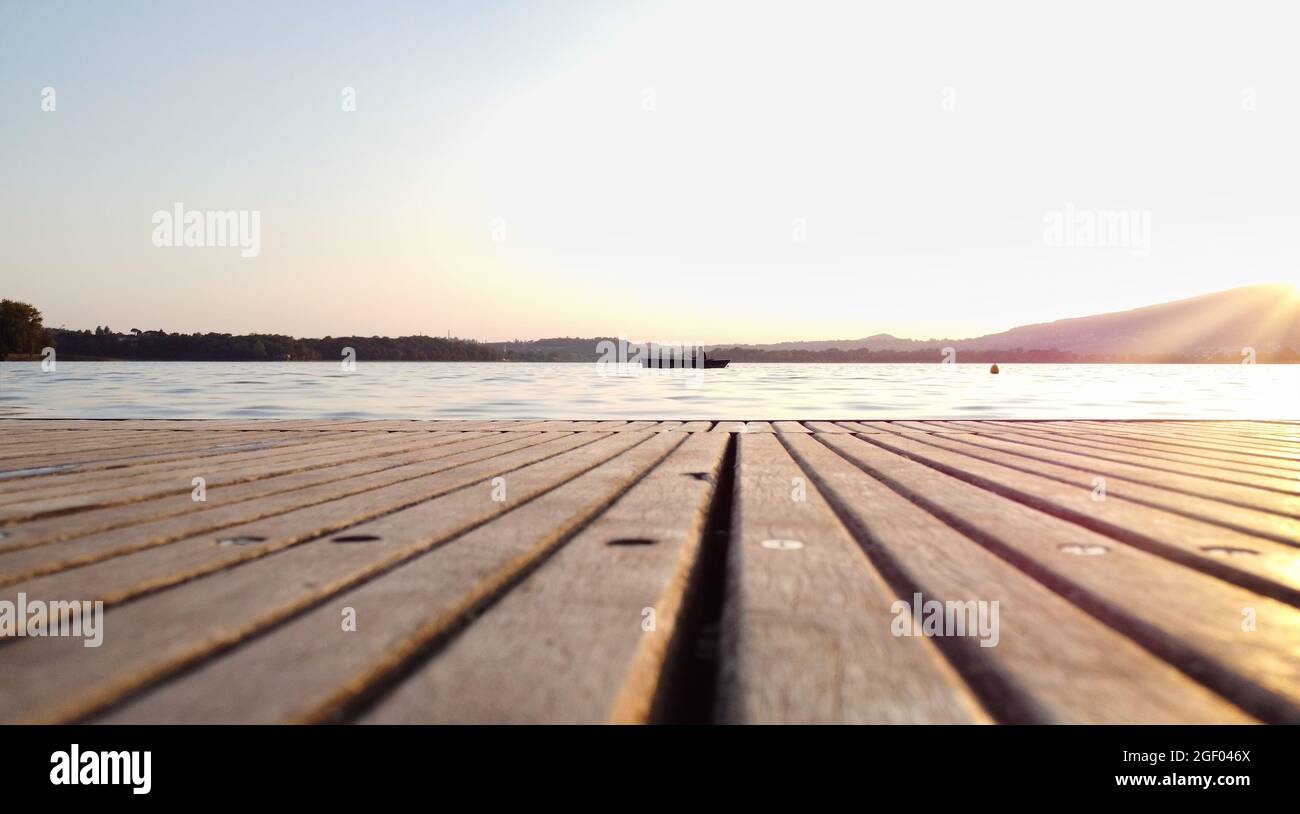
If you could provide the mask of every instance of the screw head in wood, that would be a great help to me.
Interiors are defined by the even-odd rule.
[[[239,546],[250,545],[265,541],[266,537],[256,536],[238,536],[234,537],[224,538],[218,541],[219,545],[226,546]]]
[[[796,540],[780,539],[769,539],[761,541],[760,545],[765,548],[775,550],[795,550],[802,549],[805,545],[801,542]]]
[[[1108,548],[1104,546],[1093,544],[1065,544],[1060,546],[1060,550],[1064,553],[1081,556],[1093,556],[1102,555],[1108,552]]]

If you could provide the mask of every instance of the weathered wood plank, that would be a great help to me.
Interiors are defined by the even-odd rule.
[[[1220,430],[1201,428],[1186,428],[1164,425],[1152,426],[1143,424],[1138,426],[1141,432],[1148,434],[1157,434],[1162,436],[1209,441],[1226,444],[1246,450],[1270,452],[1294,450],[1294,444],[1285,439],[1270,439],[1239,431]]]
[[[1108,432],[1064,427],[1054,427],[1041,431],[1064,437],[1077,437],[1140,449],[1172,452],[1204,458],[1214,461],[1227,461],[1257,465],[1281,470],[1294,475],[1300,475],[1300,463],[1273,456],[1261,456],[1250,453],[1244,453],[1223,445],[1190,443],[1183,439],[1173,439],[1162,436],[1136,436],[1115,432]]]
[[[1300,521],[1296,516],[1300,508],[1300,498],[1259,489],[1173,474],[1145,467],[1111,462],[1096,458],[1007,442],[1000,438],[969,436],[957,438],[939,437],[925,440],[939,447],[1075,485],[1090,492],[1099,486],[1098,477],[1107,498],[1115,497],[1197,518],[1285,544],[1300,545]]]
[[[1180,563],[1292,605],[1300,605],[1300,575],[1295,568],[1295,549],[1290,546],[1146,505],[1130,502],[1108,491],[1104,500],[1093,498],[1095,486],[1083,487],[973,456],[964,450],[943,445],[954,443],[935,438],[926,443],[910,438],[884,434],[860,437],[973,484]],[[1236,557],[1233,552],[1255,552]]]
[[[1256,459],[1224,453],[1221,457],[1214,453],[1198,454],[1190,450],[1118,440],[1112,438],[1026,429],[1017,431],[999,430],[991,432],[976,430],[978,435],[1013,436],[1077,448],[1090,449],[1123,455],[1126,461],[1132,458],[1176,464],[1189,464],[1228,476],[1228,472],[1262,476],[1269,479],[1285,480],[1293,483],[1300,482],[1300,469],[1289,470],[1262,463]]]
[[[746,432],[746,422],[735,421],[719,421],[712,427],[711,432],[720,433],[731,433]]]
[[[772,434],[738,435],[736,480],[721,643],[718,719],[730,723],[969,723],[989,720],[979,703],[928,638],[896,637],[889,631],[890,607],[898,596],[871,565],[814,485]]]
[[[830,449],[861,442],[852,436],[785,437],[792,453],[867,546],[872,559],[911,605],[917,592],[923,601],[1000,603],[996,645],[980,647],[980,636],[947,636],[934,639],[997,718],[1005,722],[1170,722],[1243,720],[1243,713],[1097,620]]]
[[[817,433],[843,433],[852,431],[835,423],[827,421],[806,421],[802,423],[811,431]]]
[[[1239,470],[1230,466],[1216,465],[1186,457],[1170,459],[1146,452],[1140,453],[1120,447],[1087,443],[1087,439],[1074,438],[1060,439],[1040,434],[999,432],[990,436],[1000,442],[1031,447],[1058,453],[1066,453],[1077,457],[1069,459],[1087,458],[1177,475],[1190,476],[1177,482],[1198,493],[1201,479],[1291,495],[1300,495],[1300,478],[1287,478],[1260,467]],[[967,443],[980,443],[974,438],[964,439]],[[1294,514],[1293,510],[1282,510],[1288,514]],[[1252,500],[1244,505],[1254,505]]]
[[[832,448],[963,533],[975,539],[1093,614],[1243,707],[1270,720],[1300,721],[1300,661],[1286,654],[1289,644],[1300,640],[1300,611],[1189,569],[1173,568],[1159,557],[1022,504],[1008,504],[1004,498],[856,438],[827,439]],[[1246,607],[1269,618],[1267,629],[1242,625]]]
[[[166,462],[138,464],[120,469],[81,472],[70,471],[33,478],[0,482],[0,505],[10,506],[16,503],[71,493],[84,494],[87,490],[106,486],[116,488],[135,483],[139,479],[162,473],[192,470],[194,460],[183,458]],[[204,457],[204,467],[228,471],[242,464],[290,462],[340,449],[355,450],[363,439],[349,435],[318,434],[315,438],[269,445],[259,445],[250,451],[232,451]]]
[[[684,653],[702,622],[723,609],[714,713],[720,721],[751,722],[925,721],[1300,722],[1300,570],[1300,422],[1104,421],[481,421],[329,420],[129,421],[0,419],[0,469],[28,465],[0,485],[0,597],[103,599],[108,605],[105,647],[87,650],[78,639],[0,639],[0,721],[647,721],[673,715],[674,680],[702,665]],[[982,649],[974,637],[896,638],[893,599],[911,600],[916,590],[927,598],[1001,602],[999,644]],[[728,559],[701,560],[705,513],[724,525],[731,509]],[[735,490],[715,492],[727,445],[738,453]],[[208,502],[189,500],[195,474],[207,479]],[[359,634],[340,629],[342,609],[358,611]],[[643,608],[655,612],[655,630],[642,630]],[[1243,611],[1259,616],[1258,627],[1243,630]]]
[[[1195,447],[1240,453],[1264,458],[1295,462],[1300,461],[1300,453],[1293,447],[1267,448],[1242,444],[1230,438],[1209,437],[1195,434],[1184,434],[1136,424],[1126,424],[1122,426],[1108,425],[1104,422],[1072,422],[1071,430],[1078,431],[1092,430],[1098,432],[1151,440]]]
[[[321,426],[321,420],[264,419],[111,419],[0,419],[0,429],[11,429],[43,431],[51,430],[98,431],[109,429],[116,431],[146,431],[163,429],[204,431],[240,429],[248,428],[259,431],[301,429],[308,425]]]
[[[498,434],[478,433],[447,433],[379,439],[362,444],[354,442],[342,448],[316,449],[260,459],[244,459],[250,462],[238,466],[225,459],[178,462],[132,477],[123,471],[120,482],[101,479],[63,484],[53,488],[23,492],[23,499],[0,505],[0,522],[11,524],[17,521],[36,522],[34,518],[51,517],[71,518],[79,514],[161,497],[190,496],[195,477],[202,477],[209,493],[228,485],[249,484],[291,474],[303,474],[351,462],[377,461],[409,452],[422,453],[432,447],[481,439],[507,440]],[[0,542],[0,551],[7,546]]]
[[[676,429],[685,432],[709,432],[712,428],[714,422],[708,421],[686,421],[682,426]]]
[[[184,459],[188,460],[253,449],[283,446],[286,440],[263,436],[246,439],[233,435],[218,435],[214,436],[186,434],[176,439],[137,445],[133,442],[128,455],[123,455],[120,447],[116,450],[93,450],[81,452],[76,451],[58,454],[32,453],[0,462],[0,478],[11,478],[15,472],[40,467],[59,467],[66,470],[95,471],[162,461]]]
[[[350,455],[350,462],[342,462],[285,475],[208,488],[203,503],[192,500],[191,480],[184,478],[175,479],[169,495],[92,510],[32,520],[6,528],[6,536],[0,542],[0,552],[70,539],[79,536],[216,507],[269,496],[326,483],[344,480],[429,459],[434,448],[483,437],[501,440],[497,435],[450,433],[423,433],[418,436],[403,438],[400,446],[389,448],[368,445],[364,455]]]
[[[812,431],[797,421],[774,421],[771,425],[775,432],[782,433],[808,433]]]
[[[218,542],[211,535],[219,531],[222,539],[251,540],[264,536],[253,528],[302,520],[301,510],[318,506],[327,516],[333,508],[346,513],[393,495],[400,501],[407,493],[422,494],[427,484],[444,482],[436,477],[450,469],[465,468],[448,476],[454,479],[479,470],[472,465],[486,461],[491,469],[500,461],[514,461],[529,447],[565,442],[570,435],[520,434],[504,441],[491,437],[435,449],[428,457],[417,462],[349,479],[126,527],[41,546],[0,553],[0,585],[7,585],[74,568],[78,569],[75,581],[101,573],[83,568],[89,564],[135,554],[191,538],[191,544],[181,550],[198,549],[199,559]],[[153,579],[167,580],[165,564],[171,557],[171,549],[151,557],[136,556],[120,566],[104,566],[113,570],[138,568],[140,574],[147,573],[143,562],[162,561],[163,573],[151,572]],[[260,551],[261,545],[238,543],[227,549],[228,553]],[[82,587],[82,591],[103,589],[105,582]],[[298,534],[310,533],[313,529],[297,529]],[[193,535],[206,535],[196,542]]]
[[[493,510],[482,492],[461,491],[349,529],[349,534],[377,537],[365,545],[337,545],[325,540],[308,543],[277,556],[194,584],[204,593],[196,597],[187,585],[167,600],[170,604],[215,603],[228,607],[235,592],[248,595],[255,606],[261,596],[291,597],[304,592],[293,576],[299,573],[321,586],[346,586],[400,556],[408,561],[325,601],[313,596],[319,606],[218,659],[214,659],[105,716],[104,723],[131,722],[312,721],[332,719],[469,618],[500,593],[505,592],[584,523],[596,515],[683,441],[685,434],[659,434],[642,443],[631,434],[621,434],[519,470],[509,477],[509,502],[492,521],[438,545],[459,528]],[[530,501],[535,493],[593,463],[590,469]],[[350,608],[358,625],[355,633],[341,629],[344,608]],[[182,628],[159,638],[158,647],[167,647],[188,632]],[[220,623],[228,628],[240,622],[230,616]],[[295,687],[292,693],[282,692],[286,680]]]
[[[23,433],[18,440],[7,440],[0,448],[0,467],[11,468],[10,460],[36,454],[50,457],[41,459],[41,463],[49,463],[52,456],[70,453],[84,453],[105,450],[122,450],[122,431],[88,431],[76,433],[63,432],[49,433]],[[247,435],[231,432],[215,432],[198,435],[186,434],[176,431],[144,431],[130,435],[132,451],[161,446],[177,441],[193,445],[216,443]],[[280,433],[253,433],[252,437],[265,438],[281,435]]]
[[[1243,421],[1235,421],[1223,423],[1210,421],[1168,421],[1160,423],[1162,427],[1194,431],[1207,434],[1223,434],[1239,438],[1255,438],[1271,442],[1281,442],[1289,444],[1300,442],[1300,431],[1288,425]]]
[[[1005,433],[994,436],[965,435],[951,440],[989,450],[1059,465],[1092,474],[1100,474],[1129,482],[1153,486],[1195,497],[1211,498],[1222,502],[1290,517],[1300,516],[1300,499],[1290,493],[1298,488],[1293,480],[1258,478],[1255,484],[1234,483],[1223,479],[1215,469],[1187,464],[1177,468],[1161,468],[1142,456],[1130,456],[1131,460],[1121,460],[1116,456],[1064,443],[1046,443],[1034,438]]]
[[[615,428],[614,431],[619,432],[626,432],[652,430],[656,429],[661,422],[645,420],[643,421],[632,421]]]
[[[728,437],[719,433],[691,434],[657,467],[518,586],[502,598],[360,718],[366,722],[499,721],[522,722],[643,722],[650,719],[692,572],[703,540],[705,518]],[[643,629],[644,621],[653,618],[653,630]]]
[[[855,433],[872,433],[881,432],[882,430],[869,426],[863,422],[851,421],[836,421],[835,425]]]
[[[928,433],[954,433],[952,432],[964,433],[968,430],[954,429],[943,426],[940,422],[930,421],[918,421],[898,420],[888,422],[889,426],[894,430],[910,429]]]
[[[565,437],[569,450],[511,472],[505,501],[493,501],[491,488],[462,488],[323,539],[319,539],[110,610],[105,623],[130,634],[107,641],[97,656],[75,648],[23,648],[33,642],[17,642],[7,646],[27,664],[0,663],[0,680],[24,687],[19,699],[0,698],[0,720],[71,721],[96,712],[186,666],[191,665],[430,549],[460,532],[507,513],[517,505],[647,439],[631,433],[613,439],[605,435],[580,434]],[[358,618],[358,631],[371,632],[387,613],[366,607]],[[305,690],[285,693],[280,683],[279,704],[292,710],[313,697]],[[329,643],[337,649],[343,629],[337,605],[329,607],[334,623]],[[46,683],[29,680],[42,671],[58,672],[58,679]],[[345,640],[348,645],[361,646],[362,633]],[[677,439],[665,438],[657,443],[671,447]],[[240,697],[233,687],[231,700]]]

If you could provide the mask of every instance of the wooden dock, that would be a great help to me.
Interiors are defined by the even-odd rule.
[[[1141,421],[108,421],[0,419],[0,603],[102,600],[102,647],[86,647],[84,638],[6,634],[0,641],[0,722],[1300,722],[1300,422]],[[995,631],[900,636],[929,601],[997,611]]]

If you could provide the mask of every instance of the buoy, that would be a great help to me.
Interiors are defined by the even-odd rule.
[[[991,366],[990,371],[991,374],[999,374],[999,369],[996,363]]]

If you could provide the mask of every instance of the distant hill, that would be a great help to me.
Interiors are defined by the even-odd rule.
[[[1250,286],[1127,311],[1034,324],[974,338],[913,340],[880,333],[855,340],[823,340],[755,345],[708,345],[710,356],[741,362],[934,362],[940,360],[943,348],[955,348],[963,362],[997,361],[1030,363],[1109,362],[1241,362],[1244,348],[1254,348],[1256,362],[1300,363],[1300,292],[1290,285],[1271,284]],[[361,360],[432,361],[595,362],[615,340],[609,337],[560,337],[524,341],[490,342],[426,336],[297,338],[270,334],[170,334],[157,330],[116,333],[106,326],[80,331],[42,328],[39,311],[24,304],[4,300],[10,312],[22,307],[27,317],[7,316],[0,322],[0,349],[24,359],[45,342],[51,342],[63,359],[117,359],[227,361],[338,360],[347,347]]]
[[[1239,351],[1250,346],[1260,353],[1272,353],[1287,349],[1300,349],[1300,294],[1291,286],[1274,284],[1245,287],[1121,312],[1030,325],[957,343],[959,348],[1030,347],[1064,350],[1083,354],[1132,355],[1154,354],[1201,355]]]
[[[793,342],[736,346],[754,351],[918,351],[951,347],[961,350],[1037,350],[1091,357],[1134,358],[1138,357],[1191,359],[1221,355],[1239,356],[1242,349],[1250,346],[1263,356],[1300,350],[1300,292],[1284,283],[1251,286],[1125,311],[1030,325],[974,338],[914,340],[879,334],[856,340]]]

